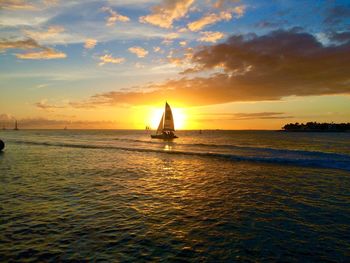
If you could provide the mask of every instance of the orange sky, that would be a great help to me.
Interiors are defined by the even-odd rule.
[[[325,122],[350,122],[350,53],[349,8],[346,1],[280,1],[176,0],[90,1],[13,1],[4,1],[0,14],[3,25],[0,29],[0,124],[6,127],[12,127],[16,118],[22,128],[60,128],[64,127],[94,129],[143,129],[147,125],[156,128],[166,101],[170,104],[174,112],[176,129],[278,129],[286,123],[314,121]],[[309,16],[309,10],[314,10],[314,16]]]

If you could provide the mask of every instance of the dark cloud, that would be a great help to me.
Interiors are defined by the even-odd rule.
[[[346,6],[338,5],[328,9],[327,12],[326,16],[324,20],[324,23],[330,25],[335,25],[341,23],[346,19],[350,18],[350,6]]]
[[[350,42],[345,42],[335,46],[324,46],[311,34],[295,29],[287,31],[279,30],[260,36],[254,34],[233,36],[224,43],[211,46],[203,47],[193,55],[192,62],[196,65],[192,71],[199,72],[221,68],[221,73],[214,74],[208,77],[186,77],[144,87],[144,92],[127,92],[119,91],[97,94],[85,102],[79,102],[79,106],[85,105],[91,106],[123,104],[149,104],[166,100],[181,101],[188,105],[206,105],[242,101],[278,100],[288,96],[328,95],[333,94],[350,94]]]
[[[347,32],[333,32],[329,34],[330,41],[331,40],[339,43],[348,42],[350,41],[350,33],[349,31]]]
[[[270,21],[265,20],[261,21],[255,24],[256,27],[259,28],[265,29],[272,28],[280,28],[282,26],[287,24],[288,23],[287,20],[275,21]]]

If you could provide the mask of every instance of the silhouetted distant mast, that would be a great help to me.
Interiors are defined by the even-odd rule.
[[[67,130],[67,126],[66,127],[65,125],[64,130]]]
[[[14,130],[20,130],[18,128],[18,124],[16,119],[15,124]]]

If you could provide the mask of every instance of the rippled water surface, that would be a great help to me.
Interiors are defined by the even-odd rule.
[[[179,132],[180,138],[172,142],[151,140],[145,131],[18,131],[0,131],[0,138],[6,141],[6,149],[0,156],[0,261],[36,262],[79,261],[107,261],[114,262],[161,261],[165,262],[180,261],[201,262],[270,261],[324,261],[345,262],[350,260],[350,133],[286,133],[267,131],[229,131]]]

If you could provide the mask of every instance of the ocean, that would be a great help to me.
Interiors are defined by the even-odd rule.
[[[0,153],[0,262],[220,262],[323,262],[350,262],[350,133],[291,133],[271,131],[177,131],[179,138],[169,142],[150,139],[150,131],[104,130],[0,130],[0,138],[7,144],[4,152]]]

